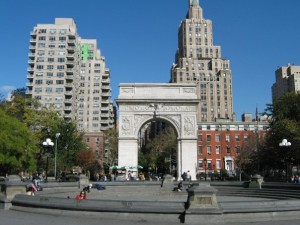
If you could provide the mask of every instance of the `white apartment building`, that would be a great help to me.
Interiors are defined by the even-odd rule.
[[[113,108],[110,94],[109,69],[106,68],[104,59],[97,48],[96,41],[82,39],[78,36],[76,25],[73,19],[69,18],[56,18],[54,24],[38,24],[29,35],[31,36],[29,50],[28,73],[27,77],[28,81],[26,85],[28,89],[27,96],[39,100],[43,107],[51,107],[66,119],[70,119],[77,120],[79,129],[88,132],[98,132],[113,126]],[[92,114],[97,111],[98,114],[97,119],[93,120]],[[82,106],[82,99],[84,99],[84,105]],[[98,105],[93,110],[93,105]],[[93,82],[98,79],[100,82]],[[97,83],[98,86],[93,86]]]
[[[274,84],[272,86],[272,97],[273,101],[277,98],[283,96],[284,94],[289,92],[294,93],[300,93],[300,66],[297,66],[289,64],[285,66],[278,68],[275,72],[275,76],[276,80]]]
[[[189,0],[189,8],[187,14],[186,19],[181,22],[178,32],[178,47],[175,58],[175,62],[171,69],[171,83],[195,83],[198,87],[197,92],[200,102],[198,110],[198,122],[211,122],[222,119],[229,121],[234,120],[233,111],[232,86],[232,79],[229,60],[221,58],[221,47],[213,45],[213,40],[212,21],[203,18],[203,14],[202,9],[199,4],[199,0]]]

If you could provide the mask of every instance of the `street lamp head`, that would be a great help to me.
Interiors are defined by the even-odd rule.
[[[57,139],[60,135],[60,133],[56,133],[55,138]]]
[[[279,143],[279,145],[280,147],[285,146],[289,147],[290,145],[291,147],[291,142],[287,142],[289,141],[287,139],[283,139],[281,143]]]
[[[46,141],[43,142],[43,145],[46,146],[54,146],[54,144],[50,138],[47,138]]]

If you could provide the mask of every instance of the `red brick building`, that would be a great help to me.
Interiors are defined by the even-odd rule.
[[[215,171],[220,172],[221,169],[226,169],[229,175],[235,175],[237,171],[236,161],[239,154],[243,151],[246,144],[252,148],[255,148],[258,141],[264,138],[268,128],[268,122],[264,121],[252,121],[248,122],[222,122],[200,123],[198,125],[198,157],[197,174],[206,173],[210,173]]]
[[[85,141],[89,148],[93,150],[96,154],[96,160],[99,167],[100,172],[104,173],[104,136],[103,132],[86,132],[84,135],[84,137]]]

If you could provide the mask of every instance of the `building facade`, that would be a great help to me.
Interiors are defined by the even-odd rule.
[[[272,87],[272,97],[273,101],[277,98],[282,96],[286,93],[300,93],[300,66],[297,66],[289,64],[285,66],[278,68],[275,72],[275,76],[276,80]]]
[[[29,59],[28,63],[29,65],[27,78],[28,82],[26,85],[28,89],[27,96],[39,100],[43,107],[51,107],[66,119],[72,119],[78,121],[78,128],[85,132],[100,132],[109,128],[113,127],[113,105],[111,100],[110,73],[105,64],[105,59],[101,54],[97,46],[96,40],[81,39],[78,35],[76,25],[73,19],[69,18],[56,18],[54,24],[38,24],[30,34]]]
[[[198,162],[197,169],[198,179],[201,174],[207,174],[221,171],[221,169],[225,169],[229,175],[237,175],[238,167],[237,161],[242,151],[255,151],[258,142],[264,139],[269,126],[267,120],[261,119],[258,121],[226,122],[198,123]]]
[[[232,79],[229,60],[221,58],[221,47],[213,45],[213,40],[212,21],[203,18],[203,13],[198,0],[190,0],[186,19],[181,22],[178,33],[178,49],[175,58],[175,62],[171,69],[171,83],[193,83],[197,85],[197,94],[200,101],[198,108],[198,122],[212,122],[221,118],[231,122],[234,118],[233,111],[232,86]]]

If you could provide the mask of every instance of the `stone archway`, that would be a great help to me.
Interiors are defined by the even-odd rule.
[[[177,168],[177,174],[179,175],[189,170],[193,179],[196,179],[197,159],[197,122],[196,118],[198,102],[196,91],[196,86],[192,84],[142,84],[119,84],[119,95],[116,101],[119,108],[119,143],[118,162],[119,166],[137,166],[138,162],[138,133],[143,124],[156,118],[167,121],[172,124],[178,135]]]

